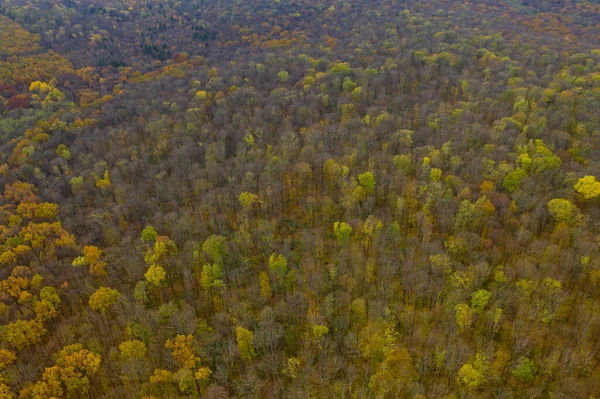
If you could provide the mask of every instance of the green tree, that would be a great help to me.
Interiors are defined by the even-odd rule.
[[[210,256],[213,262],[222,267],[224,264],[224,260],[225,250],[224,246],[227,241],[226,237],[218,235],[211,235],[203,242],[202,247],[202,252]]]
[[[225,287],[225,285],[222,279],[222,272],[220,266],[217,264],[210,265],[207,264],[203,265],[200,279],[201,285],[205,290],[210,291],[214,289],[219,290]]]
[[[547,205],[550,212],[556,221],[560,223],[564,223],[570,225],[576,225],[580,223],[582,217],[579,210],[570,200],[556,198],[549,201]]]
[[[344,222],[335,222],[333,228],[334,226],[334,232],[338,241],[341,246],[346,246],[349,241],[350,236],[353,230],[351,226]]]
[[[289,79],[289,74],[287,71],[283,70],[278,73],[278,78],[280,82],[280,83],[285,84]]]
[[[274,253],[270,256],[268,265],[271,270],[275,275],[280,284],[286,276],[288,270],[287,261],[283,255]]]
[[[527,173],[521,168],[516,168],[515,170],[507,174],[504,179],[502,185],[507,191],[512,193],[517,190],[520,186],[523,180],[527,177]]]
[[[491,292],[481,289],[473,293],[471,300],[471,308],[474,313],[478,313],[484,310],[487,305],[489,300],[491,296]]]
[[[535,377],[536,372],[536,368],[534,363],[530,359],[526,357],[520,357],[517,364],[511,371],[512,375],[524,383],[528,383],[532,382]]]
[[[367,195],[371,195],[374,194],[375,184],[376,186],[376,180],[374,175],[370,172],[366,172],[359,175],[358,178],[360,184],[364,189]]]
[[[158,235],[155,229],[151,226],[148,226],[143,229],[141,236],[141,240],[144,242],[154,243],[155,242]]]

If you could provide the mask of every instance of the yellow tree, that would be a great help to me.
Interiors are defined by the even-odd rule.
[[[112,187],[112,182],[111,182],[108,170],[106,170],[102,179],[98,179],[96,182],[96,187],[97,187],[104,190]]]
[[[200,359],[196,356],[193,344],[193,336],[191,335],[177,335],[174,339],[166,341],[165,347],[171,350],[171,355],[182,368],[191,369],[195,368]]]
[[[113,305],[117,302],[121,295],[116,289],[105,287],[101,287],[95,292],[91,296],[88,303],[91,309],[104,313]]]
[[[20,350],[21,350],[35,344],[39,343],[47,331],[40,320],[18,320],[7,325],[4,331],[4,339],[11,345]]]
[[[475,358],[474,362],[465,364],[459,370],[456,380],[459,386],[469,391],[477,390],[478,389],[485,384],[490,368],[490,363],[485,355],[478,353]]]
[[[96,374],[100,368],[101,360],[101,356],[83,348],[82,344],[73,344],[64,347],[57,355],[56,365],[45,369],[41,381],[34,384],[32,397],[35,399],[44,399],[63,396],[66,389],[69,397],[83,397],[89,390],[90,384],[89,377]]]
[[[242,327],[238,326],[236,329],[236,339],[239,353],[245,360],[250,361],[257,355],[253,346],[254,334],[250,331]]]
[[[417,379],[418,374],[414,368],[411,355],[406,348],[400,347],[393,350],[387,355],[376,373],[369,379],[369,388],[375,393],[376,397],[388,397],[391,393],[393,397],[399,397],[401,389],[408,384]]]
[[[145,273],[144,277],[149,284],[154,287],[158,288],[162,286],[166,277],[166,271],[159,265],[154,264],[149,267],[147,272]]]
[[[580,178],[576,184],[575,183],[574,189],[579,193],[587,200],[594,199],[600,196],[600,182],[597,182],[594,176],[587,175],[586,177]]]
[[[4,349],[0,349],[0,369],[3,369],[11,365],[16,359],[17,358],[15,353],[11,351]]]

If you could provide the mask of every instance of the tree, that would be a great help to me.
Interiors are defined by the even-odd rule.
[[[288,271],[287,262],[286,258],[280,254],[276,254],[272,253],[269,259],[269,268],[275,275],[279,283],[281,283],[285,277]]]
[[[24,349],[32,345],[38,344],[47,331],[40,320],[18,320],[7,325],[4,331],[4,339],[11,345],[20,350]]]
[[[95,246],[84,246],[83,253],[84,251],[84,261],[83,263],[89,265],[89,271],[90,275],[107,276],[106,268],[107,264],[99,260],[103,252],[101,249]],[[73,262],[73,266],[77,266],[82,263],[78,258]]]
[[[469,391],[477,390],[485,384],[490,367],[489,361],[485,355],[478,353],[475,358],[474,362],[465,364],[459,370],[456,380],[458,385]]]
[[[203,242],[202,247],[202,252],[210,256],[213,262],[222,267],[224,264],[224,259],[225,251],[224,247],[227,240],[226,237],[218,235],[211,235]]]
[[[253,346],[254,335],[251,331],[239,326],[236,329],[236,339],[239,352],[243,359],[250,361],[257,355]]]
[[[141,236],[141,240],[144,242],[153,243],[155,242],[158,235],[155,229],[151,226],[148,226],[143,229]]]
[[[110,288],[106,287],[101,287],[95,292],[91,295],[88,303],[91,309],[104,313],[112,306],[117,302],[121,295],[120,292],[115,289]]]
[[[96,182],[96,187],[97,187],[104,190],[108,189],[112,187],[112,183],[110,179],[109,172],[110,171],[106,170],[102,179],[98,179]]]
[[[535,365],[529,358],[525,357],[520,357],[516,366],[511,371],[512,375],[524,383],[528,383],[532,382],[535,376],[536,370]]]
[[[207,264],[203,265],[200,280],[201,285],[205,290],[210,291],[214,289],[219,290],[225,287],[225,284],[222,279],[222,273],[221,269],[219,265],[215,263],[216,264],[210,265]]]
[[[147,350],[146,345],[144,342],[137,340],[129,340],[121,343],[118,348],[123,359],[136,359],[145,358]]]
[[[344,222],[335,222],[334,225],[334,232],[340,245],[344,246],[349,242],[349,238],[353,230],[351,226],[348,224]]]
[[[152,264],[144,275],[144,277],[149,284],[155,288],[159,288],[163,284],[166,277],[166,271],[162,267],[155,264]]]
[[[174,376],[172,372],[168,370],[160,369],[155,369],[152,376],[149,377],[150,382],[154,384],[164,384],[173,382],[174,378]]]
[[[438,168],[431,168],[430,173],[430,179],[433,181],[438,181],[441,179],[442,175],[442,170]]]
[[[376,181],[375,176],[370,172],[366,172],[359,175],[358,178],[360,184],[364,189],[367,195],[371,195],[375,193],[374,192]]]
[[[491,296],[491,292],[486,290],[482,289],[473,293],[471,301],[471,308],[474,313],[478,313],[484,310]]]
[[[177,363],[182,367],[186,369],[191,369],[195,368],[200,359],[196,356],[193,344],[193,339],[192,335],[177,335],[173,340],[169,340],[165,343],[165,347],[171,350],[171,354]]]
[[[263,271],[264,272],[260,272],[259,276],[261,291],[261,295],[264,299],[268,300],[271,299],[272,293],[270,281],[269,277],[267,273]]]
[[[36,398],[62,397],[65,387],[69,397],[74,396],[77,391],[84,395],[89,391],[90,383],[89,378],[97,373],[100,367],[101,361],[101,356],[84,349],[81,344],[66,345],[57,355],[55,365],[45,369],[41,380],[33,385],[33,397]]]
[[[34,310],[36,315],[36,320],[43,322],[57,317],[58,313],[54,304],[49,301],[42,299],[43,300],[36,301],[34,306]]]
[[[472,312],[469,305],[460,303],[455,306],[455,314],[456,322],[459,328],[460,332],[464,332],[468,328],[469,328],[472,322]]]
[[[0,399],[13,399],[15,398],[15,394],[11,389],[9,386],[4,383],[0,383]]]
[[[318,341],[325,335],[328,334],[329,330],[328,326],[315,324],[311,327],[313,338]]]
[[[280,82],[280,83],[284,84],[288,81],[289,77],[289,73],[287,71],[283,70],[278,73],[278,78]]]
[[[523,180],[527,177],[527,173],[521,168],[516,168],[515,170],[507,174],[504,179],[502,185],[507,191],[512,193],[517,190],[520,186]]]
[[[575,185],[574,189],[579,193],[587,200],[594,199],[600,196],[600,182],[597,182],[595,177],[588,174],[587,176],[580,178]]]
[[[200,367],[196,372],[194,375],[195,380],[197,380],[201,385],[202,387],[207,386],[210,381],[210,376],[212,375],[212,371],[210,368],[206,367]]]
[[[0,369],[4,369],[12,364],[16,361],[17,357],[15,353],[9,350],[5,349],[0,349]]]
[[[368,386],[374,393],[378,397],[388,397],[391,393],[391,397],[399,397],[399,390],[417,379],[418,374],[414,368],[411,355],[406,348],[402,347],[395,349],[388,354],[380,366],[378,371],[370,378]]]
[[[252,193],[248,192],[243,192],[239,195],[238,199],[240,203],[244,208],[248,209],[252,208],[255,204],[260,204],[260,200],[258,196]]]
[[[578,225],[581,221],[581,217],[580,211],[570,200],[556,198],[549,201],[547,205],[550,212],[554,218],[558,223],[564,223],[570,225]]]

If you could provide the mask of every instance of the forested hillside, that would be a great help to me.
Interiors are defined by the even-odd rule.
[[[3,0],[0,11],[0,399],[99,398],[409,398],[413,399],[504,398],[600,398],[600,4],[596,1],[570,0],[328,0]]]

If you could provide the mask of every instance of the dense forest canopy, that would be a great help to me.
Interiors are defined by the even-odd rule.
[[[3,0],[0,11],[0,398],[444,398],[600,398],[600,3],[582,0],[328,0]]]

